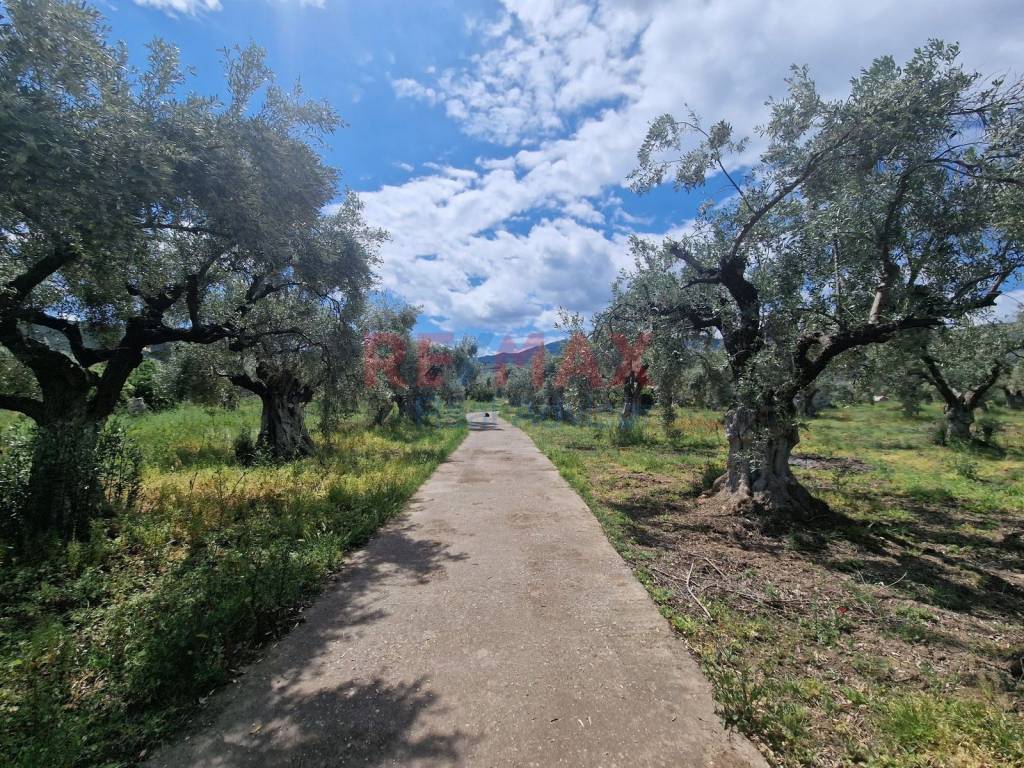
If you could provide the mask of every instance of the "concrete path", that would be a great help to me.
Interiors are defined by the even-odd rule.
[[[626,565],[608,543],[596,519],[524,433],[499,419],[496,425],[476,429],[420,489],[404,515],[376,536],[305,615],[307,619],[208,705],[192,735],[160,751],[151,766],[518,766],[598,768],[654,766],[735,768],[766,765],[751,744],[725,732],[714,712],[708,683]]]

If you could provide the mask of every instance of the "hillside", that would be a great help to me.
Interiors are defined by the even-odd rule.
[[[530,347],[516,352],[502,352],[491,355],[478,356],[478,360],[485,367],[495,367],[500,364],[521,366],[529,363],[538,347]],[[560,354],[565,344],[565,340],[561,339],[544,345],[546,352],[551,355],[556,356]]]

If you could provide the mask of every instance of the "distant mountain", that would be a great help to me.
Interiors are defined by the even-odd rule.
[[[483,367],[495,367],[502,363],[509,365],[521,366],[529,364],[538,347],[531,347],[515,352],[502,352],[492,355],[479,356],[478,359]],[[547,354],[554,356],[560,355],[566,342],[564,338],[544,345]]]

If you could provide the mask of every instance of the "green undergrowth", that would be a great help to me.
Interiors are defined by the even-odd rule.
[[[256,428],[259,414],[251,401],[233,413],[189,406],[126,420],[128,431],[140,443],[145,457],[143,498],[135,508],[112,519],[96,521],[89,539],[53,549],[46,558],[32,563],[0,562],[0,749],[3,764],[44,767],[125,765],[139,760],[154,743],[175,730],[209,693],[230,679],[261,645],[293,625],[298,610],[314,596],[352,548],[358,546],[395,513],[466,434],[462,413],[442,417],[430,426],[399,425],[372,430],[353,420],[319,456],[289,464],[240,467],[233,458],[232,441],[242,428]]]
[[[722,719],[754,740],[772,765],[830,767],[860,765],[889,768],[978,768],[1024,766],[1024,540],[1024,413],[995,410],[1004,427],[994,447],[939,447],[930,440],[939,409],[930,406],[920,418],[907,419],[890,403],[828,410],[803,426],[796,473],[837,514],[835,520],[770,536],[708,507],[699,497],[725,466],[725,439],[717,414],[683,409],[667,433],[655,417],[644,418],[624,438],[610,413],[576,426],[512,415],[585,500],[671,624],[683,636],[711,682]]]

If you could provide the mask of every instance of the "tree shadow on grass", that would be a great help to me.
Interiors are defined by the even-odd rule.
[[[913,495],[869,494],[858,499],[870,510],[862,520],[834,508],[812,518],[771,527],[726,515],[711,514],[694,496],[679,489],[671,497],[666,489],[638,488],[634,494],[604,502],[627,519],[630,537],[641,546],[670,552],[681,541],[716,538],[726,545],[777,556],[787,551],[830,571],[846,573],[865,583],[886,585],[905,598],[977,618],[1024,622],[1024,590],[1006,576],[1024,570],[1024,544],[1017,535],[994,532],[992,538],[961,528],[966,524],[982,530],[1020,525],[1013,517],[977,514],[953,507],[950,499],[921,499]],[[877,511],[894,508],[910,511],[908,518],[891,521],[869,513],[872,507]],[[809,491],[820,491],[816,483],[808,483]]]
[[[910,511],[910,518],[892,522],[857,519],[834,509],[824,518],[809,525],[794,528],[786,534],[789,548],[827,569],[852,574],[867,583],[885,584],[904,597],[940,608],[981,618],[1001,620],[1024,620],[1024,590],[1004,577],[1005,572],[1020,572],[1024,566],[1024,549],[1012,536],[989,538],[959,530],[963,524],[990,524],[995,518],[991,515],[985,520],[962,509],[953,509],[947,504],[927,504],[907,495],[868,495],[867,504],[876,508],[896,507]],[[1012,518],[1005,516],[1003,522],[1013,524]]]

